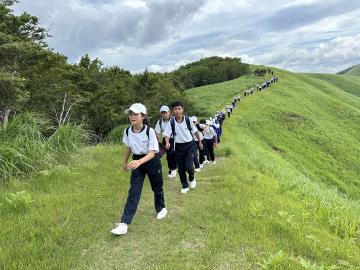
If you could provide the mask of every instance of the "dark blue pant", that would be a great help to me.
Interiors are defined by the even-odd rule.
[[[149,180],[154,194],[154,199],[155,209],[157,213],[161,211],[165,207],[163,187],[162,168],[161,162],[159,156],[156,155],[154,158],[132,171],[130,181],[130,187],[127,200],[121,220],[122,223],[130,224],[136,212],[140,199],[145,176],[148,175]],[[132,159],[137,160],[143,157],[134,155]]]
[[[214,143],[213,139],[205,139],[205,141],[207,152],[208,159],[210,158],[211,161],[214,161],[215,159],[214,147]]]
[[[200,168],[199,157],[198,152],[199,148],[198,146],[198,142],[194,141],[193,149],[194,151],[194,164],[196,169],[199,168]]]
[[[166,150],[166,154],[167,162],[169,170],[169,174],[170,174],[172,170],[176,170],[177,168],[176,160],[175,157],[175,153],[173,149],[174,139],[172,138],[170,138],[170,143],[171,147],[170,148]],[[165,147],[165,139],[163,139],[163,144]]]
[[[178,171],[182,185],[183,188],[187,188],[189,185],[188,186],[186,171],[189,175],[189,180],[190,182],[194,180],[194,167],[193,163],[194,157],[194,151],[193,146],[194,148],[193,142],[189,142],[187,143],[176,143],[175,146],[175,155],[178,168]]]

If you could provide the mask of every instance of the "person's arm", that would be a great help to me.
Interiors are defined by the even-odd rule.
[[[138,167],[147,162],[155,157],[155,151],[152,150],[148,152],[146,156],[138,160],[134,160],[129,163],[127,167],[128,169],[133,170],[137,169]]]
[[[170,149],[170,137],[172,133],[171,126],[171,121],[166,127],[163,133],[163,135],[165,139],[165,147],[166,149]]]
[[[128,160],[130,156],[131,152],[131,148],[127,147],[125,148],[124,159],[123,168],[126,172],[128,169]]]
[[[203,150],[203,145],[201,139],[200,131],[197,130],[195,134],[198,140],[198,144],[200,149]]]

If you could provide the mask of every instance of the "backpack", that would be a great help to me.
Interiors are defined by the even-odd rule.
[[[149,136],[150,128],[148,125],[144,125],[146,126],[146,134],[149,140]],[[126,130],[126,134],[128,137],[129,131],[129,130],[131,127],[131,125],[127,127]],[[143,131],[142,129],[141,132]]]
[[[175,117],[174,117],[172,118],[171,118],[170,122],[171,126],[172,134],[175,138],[176,134],[175,129]],[[185,115],[185,119],[187,127],[187,128],[189,131],[192,137],[192,130],[190,122],[190,118],[189,117]]]

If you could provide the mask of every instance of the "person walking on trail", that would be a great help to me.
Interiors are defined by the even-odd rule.
[[[154,130],[147,125],[143,124],[146,118],[147,112],[146,107],[140,103],[135,103],[125,112],[129,115],[129,119],[132,124],[124,130],[123,141],[126,147],[125,150],[123,168],[126,171],[131,170],[130,187],[127,199],[121,219],[121,223],[115,228],[111,230],[111,233],[117,235],[122,235],[127,233],[128,229],[128,225],[130,225],[135,214],[140,200],[144,180],[146,175],[148,176],[154,196],[155,210],[157,214],[157,219],[162,219],[166,217],[167,213],[165,206],[163,187],[162,167],[160,158],[157,154],[159,150],[158,141]],[[132,152],[133,156],[133,160],[129,163],[129,158]]]
[[[199,161],[199,153],[201,154],[201,150],[199,151],[199,147],[198,140],[197,136],[193,134],[194,144],[194,160],[195,172],[200,172],[202,167]],[[194,124],[197,128],[197,117],[195,116],[193,116],[189,118]],[[201,141],[203,140],[203,136],[201,132],[200,133]]]
[[[228,117],[229,119],[232,111],[229,104],[228,106],[227,104],[227,111]]]
[[[181,193],[186,194],[189,190],[189,185],[187,179],[187,175],[188,173],[190,184],[190,188],[194,189],[196,186],[196,181],[194,175],[193,155],[194,155],[193,139],[193,135],[197,136],[199,148],[202,149],[203,147],[201,140],[200,133],[197,129],[192,121],[191,121],[189,116],[184,115],[184,107],[182,103],[177,101],[172,104],[172,109],[174,116],[170,121],[170,125],[167,126],[163,134],[165,137],[166,145],[166,149],[170,149],[171,146],[170,141],[170,137],[173,136],[174,138],[174,143],[175,155],[179,174],[182,186]]]
[[[163,133],[165,129],[170,122],[171,115],[170,110],[168,106],[165,105],[160,108],[160,113],[161,115],[155,126],[155,130],[157,138],[160,143],[162,148],[165,149],[166,153],[167,162],[169,171],[168,178],[172,178],[176,177],[177,171],[177,167],[175,158],[175,154],[171,147],[168,149],[165,148],[166,143],[165,142],[165,137],[163,137]],[[172,136],[170,139],[170,144],[173,145],[174,143],[174,139]]]
[[[218,139],[217,140],[217,135],[209,120],[207,120],[206,123],[206,125],[203,131],[204,139],[205,139],[205,143],[208,155],[212,164],[216,164],[214,148],[216,148]]]

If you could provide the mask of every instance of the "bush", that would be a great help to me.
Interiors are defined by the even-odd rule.
[[[61,160],[65,160],[63,158],[85,144],[89,137],[87,132],[80,126],[65,125],[61,127],[48,139],[42,134],[48,133],[52,130],[48,122],[39,116],[33,113],[23,113],[16,116],[9,122],[6,129],[0,128],[0,179],[7,180],[14,177],[19,177],[34,172],[38,172],[44,169],[49,168]]]

